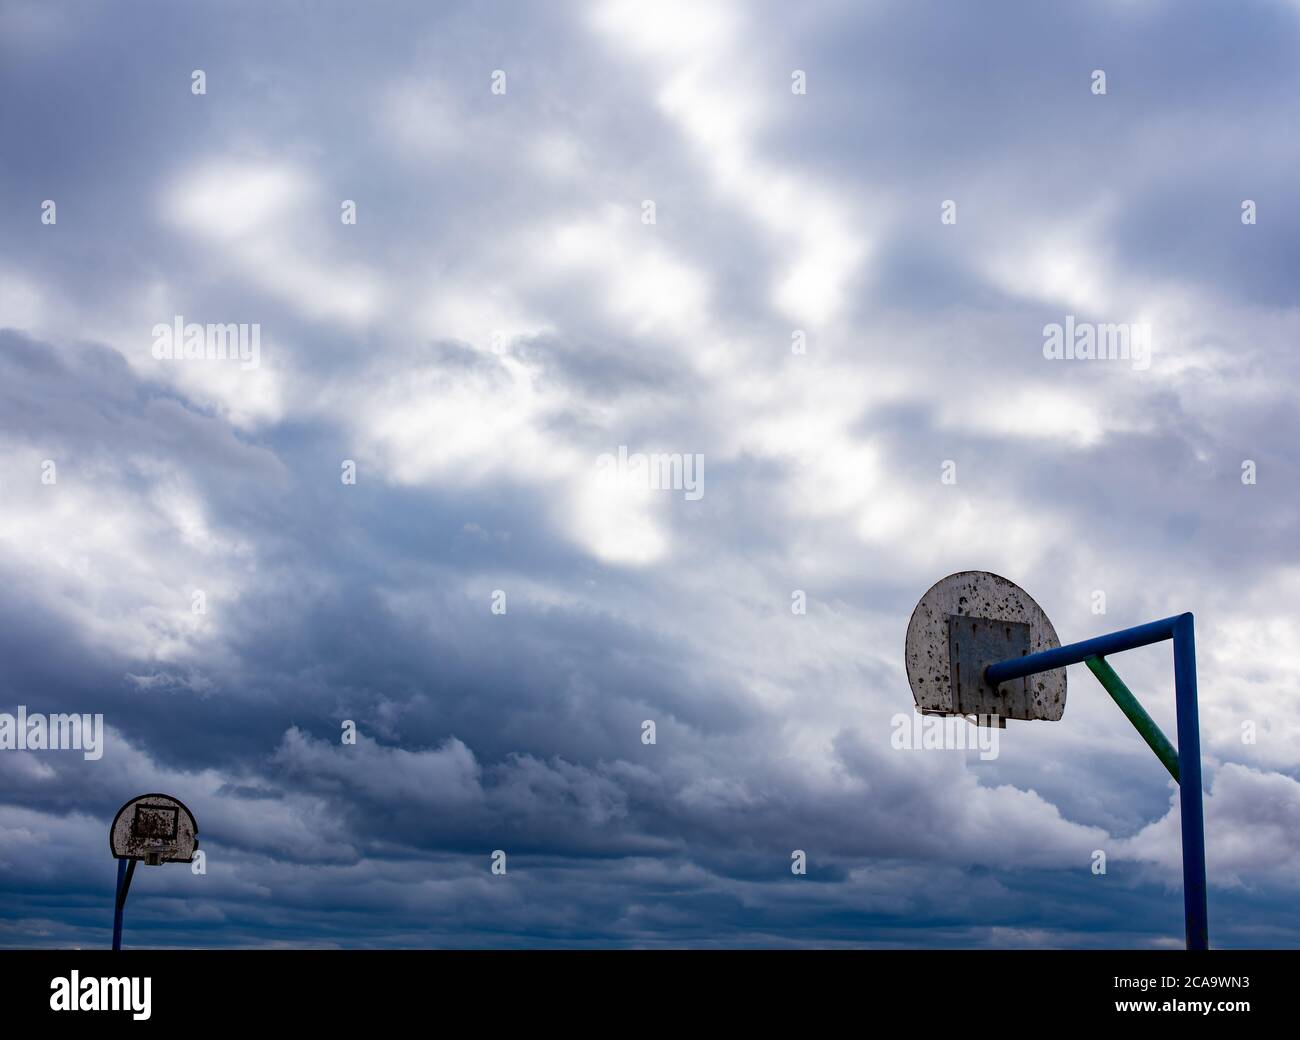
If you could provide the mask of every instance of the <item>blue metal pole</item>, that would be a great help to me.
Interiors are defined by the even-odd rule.
[[[120,950],[121,944],[122,922],[125,903],[136,865],[137,860],[118,859],[118,877],[115,904],[113,950]]]
[[[1177,618],[1173,636],[1180,781],[1180,800],[1186,928],[1187,949],[1208,949],[1208,921],[1202,786],[1193,614],[1185,613]]]
[[[116,951],[121,949],[121,942],[124,906],[125,900],[124,884],[127,865],[127,860],[120,857],[117,861],[117,881],[115,893],[115,905],[112,949]]]
[[[1172,617],[1041,652],[992,664],[985,669],[985,681],[994,688],[1004,682],[1049,670],[1083,662],[1090,656],[1102,657],[1173,638],[1176,625],[1184,618],[1191,618],[1190,614]]]

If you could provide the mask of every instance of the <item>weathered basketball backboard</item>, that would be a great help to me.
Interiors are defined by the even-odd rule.
[[[113,856],[119,859],[140,860],[151,866],[167,862],[190,862],[198,845],[198,830],[193,813],[176,798],[162,794],[147,794],[130,800],[118,810],[110,829],[110,846]]]
[[[906,638],[906,670],[917,709],[924,714],[973,716],[982,719],[1011,719],[1056,721],[1063,717],[1066,697],[1066,672],[1063,667],[992,687],[984,680],[984,668],[990,664],[1060,646],[1052,623],[1032,598],[1008,579],[985,571],[963,571],[944,577],[926,592],[911,615]]]

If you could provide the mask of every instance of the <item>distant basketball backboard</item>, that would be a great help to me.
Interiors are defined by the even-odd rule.
[[[971,716],[985,718],[1057,721],[1063,717],[1066,697],[1066,672],[1063,667],[990,687],[984,679],[984,668],[989,664],[1057,647],[1061,644],[1048,617],[1030,596],[1008,579],[985,571],[962,571],[943,578],[924,594],[911,616],[906,635],[906,670],[917,709],[924,714]]]
[[[193,815],[185,805],[177,799],[163,794],[147,794],[130,800],[118,810],[110,829],[110,846],[113,856],[119,859],[140,860],[151,866],[167,862],[190,862],[198,845],[198,829]]]

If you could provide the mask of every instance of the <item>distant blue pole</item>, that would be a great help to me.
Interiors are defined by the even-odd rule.
[[[112,950],[120,950],[122,933],[124,906],[137,861],[118,858],[118,863]]]
[[[1208,949],[1208,922],[1202,787],[1193,614],[1186,613],[1072,644],[991,664],[983,672],[986,683],[995,688],[1007,681],[1105,656],[1171,639],[1174,653],[1186,938],[1187,949]]]
[[[117,880],[115,892],[115,905],[112,949],[116,951],[121,949],[121,942],[124,906],[123,889],[127,860],[121,857],[117,862]]]

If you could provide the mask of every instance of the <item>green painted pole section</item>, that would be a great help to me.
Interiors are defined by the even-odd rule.
[[[1154,721],[1149,716],[1116,672],[1102,657],[1093,656],[1085,660],[1086,664],[1168,770],[1175,781],[1180,781],[1179,757],[1177,752]]]

